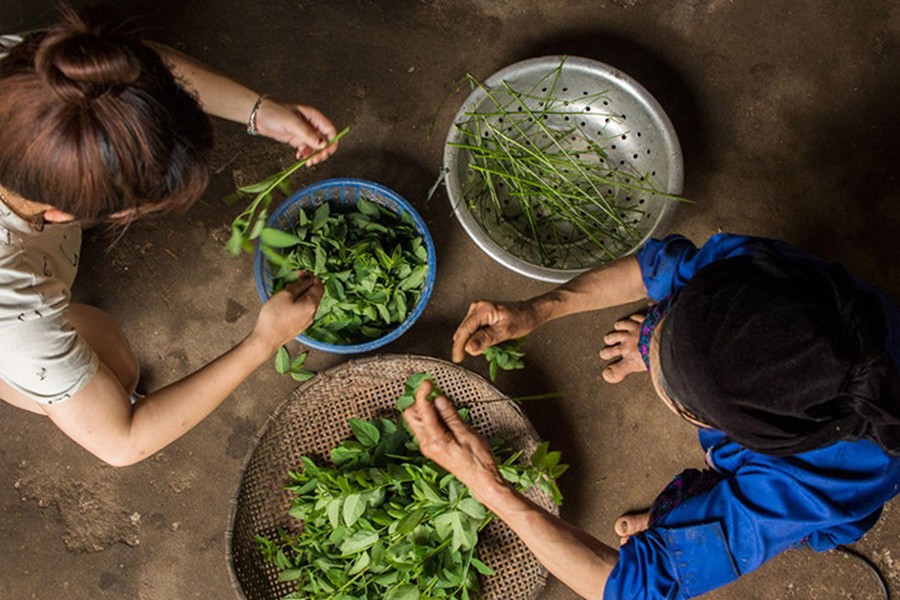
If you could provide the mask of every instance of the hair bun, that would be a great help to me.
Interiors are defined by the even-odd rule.
[[[91,12],[80,15],[65,10],[63,21],[48,32],[35,56],[35,68],[53,91],[66,100],[79,103],[98,97],[107,92],[136,81],[141,73],[140,63],[134,51],[134,45],[139,42],[137,36],[124,31],[120,21],[117,28],[112,27],[108,18],[91,19]]]

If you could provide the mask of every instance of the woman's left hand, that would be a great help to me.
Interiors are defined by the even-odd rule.
[[[295,147],[297,159],[302,159],[316,152],[322,150],[308,162],[310,166],[324,161],[337,150],[338,142],[328,145],[328,141],[337,135],[337,129],[326,116],[314,107],[284,102],[266,97],[260,105],[256,117],[256,126],[259,134]]]

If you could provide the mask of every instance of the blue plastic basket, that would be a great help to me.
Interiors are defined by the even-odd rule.
[[[420,299],[406,319],[392,331],[379,338],[362,343],[349,345],[335,345],[316,340],[301,334],[295,339],[307,346],[321,351],[340,354],[354,354],[372,351],[388,344],[403,335],[415,322],[423,312],[433,290],[436,273],[436,254],[432,238],[423,219],[408,202],[395,192],[384,186],[370,181],[350,178],[339,178],[321,181],[299,190],[281,204],[268,220],[267,226],[285,230],[296,222],[299,208],[314,208],[327,201],[334,206],[356,206],[360,197],[380,205],[398,214],[409,213],[415,223],[417,231],[423,238],[428,255],[428,271]],[[272,288],[272,271],[266,258],[258,246],[255,253],[254,270],[257,292],[264,303],[270,297]]]

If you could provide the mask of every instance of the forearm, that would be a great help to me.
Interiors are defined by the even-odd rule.
[[[273,349],[251,335],[229,351],[192,374],[153,393],[142,399],[133,407],[129,437],[127,445],[138,460],[157,451],[182,436],[215,410],[249,375],[272,355]]]
[[[191,90],[195,93],[203,108],[209,114],[240,123],[246,123],[259,94],[243,85],[224,75],[217,72],[208,66],[168,46],[151,42],[144,42],[158,53],[177,79],[184,81]]]
[[[496,484],[488,491],[473,492],[486,507],[511,528],[528,547],[536,557],[556,578],[584,598],[602,598],[606,582],[618,559],[618,553],[595,538],[546,511],[519,493],[505,485]]]
[[[143,398],[133,405],[129,402],[127,393],[106,365],[101,364],[98,372],[84,389],[65,402],[44,406],[44,410],[57,426],[76,442],[102,460],[114,466],[127,466],[143,460],[163,448],[188,431],[208,415],[254,370],[272,354],[272,347],[250,337],[205,367],[181,380]]]
[[[534,298],[529,301],[539,324],[562,317],[588,311],[599,310],[633,302],[646,298],[646,292],[637,258],[630,256],[590,270],[549,292]]]

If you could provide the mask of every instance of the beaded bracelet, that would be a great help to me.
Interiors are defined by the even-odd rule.
[[[260,134],[257,128],[257,115],[262,102],[268,97],[265,93],[258,97],[253,106],[248,119],[247,128],[247,134],[255,136]]]

